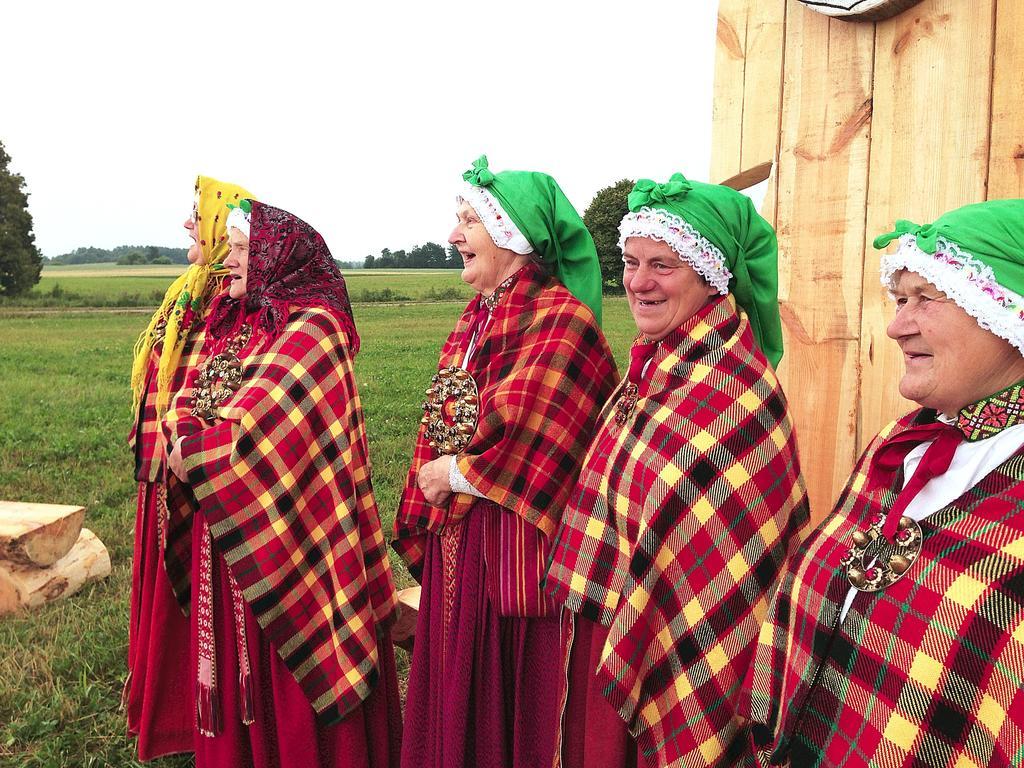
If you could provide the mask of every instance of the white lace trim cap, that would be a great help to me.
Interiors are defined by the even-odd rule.
[[[483,188],[464,182],[460,200],[467,202],[473,207],[491,238],[496,245],[522,255],[531,254],[535,250],[494,196]]]
[[[643,207],[638,211],[628,213],[623,219],[619,228],[620,237],[618,243],[619,248],[624,251],[626,240],[631,237],[644,237],[664,242],[712,286],[722,295],[727,295],[729,283],[733,276],[726,264],[724,256],[719,248],[712,243],[681,217],[663,209]]]
[[[900,237],[896,253],[884,255],[881,261],[881,283],[892,292],[894,274],[902,268],[917,273],[945,294],[964,311],[978,321],[979,326],[1006,340],[1024,355],[1024,298],[999,284],[991,268],[953,242],[939,236],[935,254],[929,254],[920,249],[913,234],[907,234]]]
[[[226,228],[236,228],[244,234],[247,238],[250,237],[250,232],[251,214],[244,211],[238,206],[230,209],[226,222]]]

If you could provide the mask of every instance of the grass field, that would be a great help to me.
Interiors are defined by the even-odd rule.
[[[120,266],[113,264],[90,264],[61,267],[46,267],[38,284],[26,295],[14,298],[0,298],[0,308],[101,307],[154,307],[160,302],[167,287],[184,269],[178,266]],[[460,279],[458,270],[353,270],[344,272],[352,300],[357,303],[408,301],[467,301],[473,293]]]
[[[127,376],[132,345],[147,316],[106,313],[68,313],[31,317],[0,317],[0,498],[87,505],[86,523],[108,545],[113,565],[112,577],[68,599],[28,614],[0,619],[0,766],[35,768],[63,766],[136,766],[133,741],[127,738],[118,704],[125,671],[135,489],[132,459],[123,441],[131,422]],[[390,529],[419,417],[423,390],[436,363],[438,349],[462,309],[458,303],[438,303],[400,306],[360,306],[355,310],[364,345],[355,366],[367,420],[377,497],[386,531]],[[634,329],[624,299],[605,300],[605,328],[621,370]],[[168,758],[155,765],[173,767],[191,764],[186,758]],[[394,557],[399,582],[408,584],[408,574]],[[458,277],[449,272],[436,277],[450,282]],[[428,277],[414,274],[412,281],[428,283]],[[404,281],[410,273],[389,276]],[[370,283],[380,276],[365,272]]]

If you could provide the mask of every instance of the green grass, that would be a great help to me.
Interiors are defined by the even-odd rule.
[[[40,281],[27,295],[11,298],[0,298],[0,309],[13,308],[149,307],[158,305],[169,285],[183,270],[177,266],[118,266],[111,263],[44,268]],[[345,272],[352,301],[358,303],[409,301],[467,301],[473,292],[459,279],[459,270],[354,270]]]
[[[131,423],[127,377],[131,346],[148,317],[107,312],[0,318],[0,498],[87,505],[86,525],[97,533],[111,551],[112,576],[70,598],[29,613],[0,619],[0,766],[36,768],[56,766],[134,766],[134,742],[127,737],[118,704],[125,671],[135,491],[132,458],[123,442]],[[443,341],[462,309],[458,303],[396,306],[364,305],[355,309],[364,346],[356,361],[356,373],[367,421],[377,498],[386,532],[390,530],[409,459],[423,395]],[[605,301],[605,328],[622,370],[634,329],[624,300]],[[408,574],[398,558],[392,558],[400,586],[409,584]],[[189,766],[186,758],[167,758],[157,766]]]

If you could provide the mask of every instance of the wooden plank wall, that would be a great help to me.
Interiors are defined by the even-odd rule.
[[[925,222],[954,207],[992,197],[1024,196],[1024,4],[1016,0],[927,0],[885,23],[852,23],[830,19],[793,0],[720,0],[711,179],[720,179],[776,155],[776,174],[762,213],[777,226],[780,246],[780,298],[787,348],[779,373],[793,409],[815,520],[826,515],[863,447],[885,423],[912,407],[896,391],[903,362],[885,330],[892,311],[878,276],[879,255],[870,242],[900,217]]]

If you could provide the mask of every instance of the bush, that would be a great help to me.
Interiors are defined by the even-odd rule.
[[[354,294],[352,300],[357,303],[384,303],[410,301],[410,297],[403,294],[398,293],[390,288],[385,288],[381,289],[365,289],[356,294]]]
[[[433,301],[465,300],[466,296],[463,290],[456,286],[446,286],[442,288],[434,287],[427,290],[424,295],[425,299]]]

